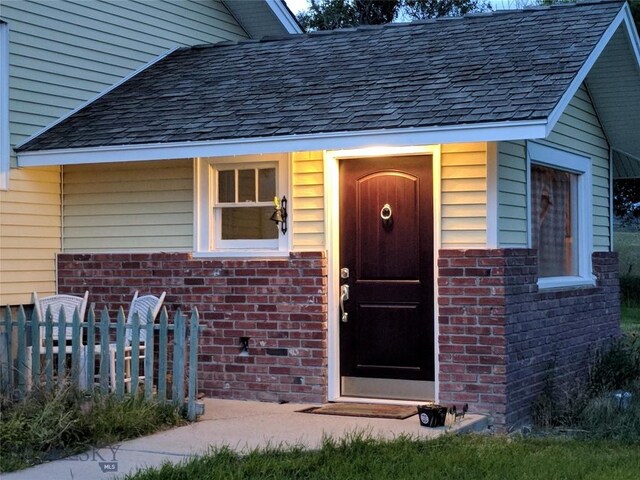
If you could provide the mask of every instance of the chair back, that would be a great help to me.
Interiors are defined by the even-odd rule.
[[[69,323],[73,322],[75,312],[78,311],[80,321],[83,322],[85,315],[88,299],[89,292],[87,290],[83,297],[62,294],[39,298],[36,292],[33,292],[33,299],[34,307],[38,314],[40,321],[44,321],[48,310],[50,308],[54,323],[54,325],[60,320],[61,312],[64,311],[65,321]],[[44,346],[44,342],[46,333],[46,327],[40,326],[40,347]],[[59,337],[59,331],[57,325],[52,328],[52,339],[57,341]],[[70,340],[72,336],[73,330],[71,326],[67,326],[65,332],[65,339]]]
[[[165,291],[158,297],[151,295],[138,296],[138,291],[136,291],[132,300],[127,318],[127,324],[131,324],[133,320],[133,316],[136,312],[138,315],[140,328],[139,335],[140,344],[146,343],[146,330],[142,329],[149,321],[154,322],[162,306],[166,293]],[[131,344],[133,335],[131,329],[127,329],[125,338],[127,345]]]

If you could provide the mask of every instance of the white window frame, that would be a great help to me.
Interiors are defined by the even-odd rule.
[[[10,143],[9,120],[9,27],[7,23],[0,21],[0,123],[0,190],[8,190],[9,185],[10,163],[11,152]]]
[[[290,250],[290,239],[292,235],[292,212],[289,192],[288,177],[290,159],[288,154],[271,154],[255,156],[199,158],[195,160],[194,217],[194,256],[286,256]],[[279,231],[277,239],[271,240],[221,240],[220,235],[221,210],[216,205],[225,205],[231,207],[237,204],[221,204],[217,203],[218,193],[217,175],[218,169],[222,170],[234,168],[239,169],[269,168],[276,167],[276,195],[281,199],[285,195],[289,201],[287,207],[288,215],[287,222],[288,230],[286,235]],[[261,201],[257,206],[265,206]]]
[[[529,246],[532,247],[531,233],[532,229],[531,209],[532,205],[531,180],[531,166],[535,164],[569,172],[577,175],[577,237],[578,242],[577,255],[578,275],[538,278],[538,287],[541,289],[595,285],[595,278],[592,273],[593,233],[592,206],[592,163],[591,158],[533,142],[528,142],[528,166],[528,185],[527,189],[528,199],[528,208]]]

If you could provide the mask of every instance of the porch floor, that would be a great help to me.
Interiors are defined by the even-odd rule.
[[[98,462],[113,461],[114,454],[106,447],[92,453],[40,465],[18,472],[3,475],[3,480],[48,480],[60,478],[84,478],[103,479],[112,478],[149,466],[158,466],[165,462],[177,463],[186,458],[206,452],[209,448],[224,445],[238,451],[246,451],[258,447],[303,445],[309,448],[320,447],[323,436],[339,438],[356,431],[390,439],[403,434],[420,438],[434,438],[445,433],[445,428],[431,428],[421,427],[417,415],[401,420],[305,414],[296,411],[313,406],[309,404],[281,404],[214,399],[205,399],[205,413],[196,423],[134,440],[123,442],[115,454],[118,472],[103,473]],[[488,421],[485,416],[469,414],[450,430],[458,432],[481,431],[487,428]]]

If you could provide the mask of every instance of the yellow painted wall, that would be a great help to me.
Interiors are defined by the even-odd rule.
[[[323,152],[298,152],[292,154],[292,179],[293,199],[292,203],[294,224],[293,229],[293,250],[321,250],[325,248],[324,201]]]
[[[486,243],[487,166],[487,143],[470,143],[468,144],[449,144],[441,146],[441,231],[441,242],[442,248],[466,248],[483,247]]]
[[[44,295],[55,293],[55,255],[60,249],[60,167],[16,169],[10,171],[10,191],[0,191],[0,305],[23,303],[30,303],[31,292],[35,290]]]

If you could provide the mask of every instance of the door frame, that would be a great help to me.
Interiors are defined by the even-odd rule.
[[[433,231],[434,279],[433,285],[434,297],[434,373],[435,401],[439,399],[439,366],[438,355],[439,349],[438,338],[439,330],[437,321],[439,313],[438,301],[437,264],[438,254],[441,244],[441,145],[430,145],[426,146],[392,147],[375,147],[359,149],[323,151],[324,175],[324,198],[325,243],[327,250],[327,260],[328,276],[327,285],[328,315],[327,350],[328,366],[328,401],[365,401],[375,403],[403,403],[396,400],[341,397],[339,318],[338,313],[339,306],[338,297],[339,283],[340,206],[339,184],[340,186],[339,162],[353,158],[376,157],[387,157],[428,154],[432,156]]]

